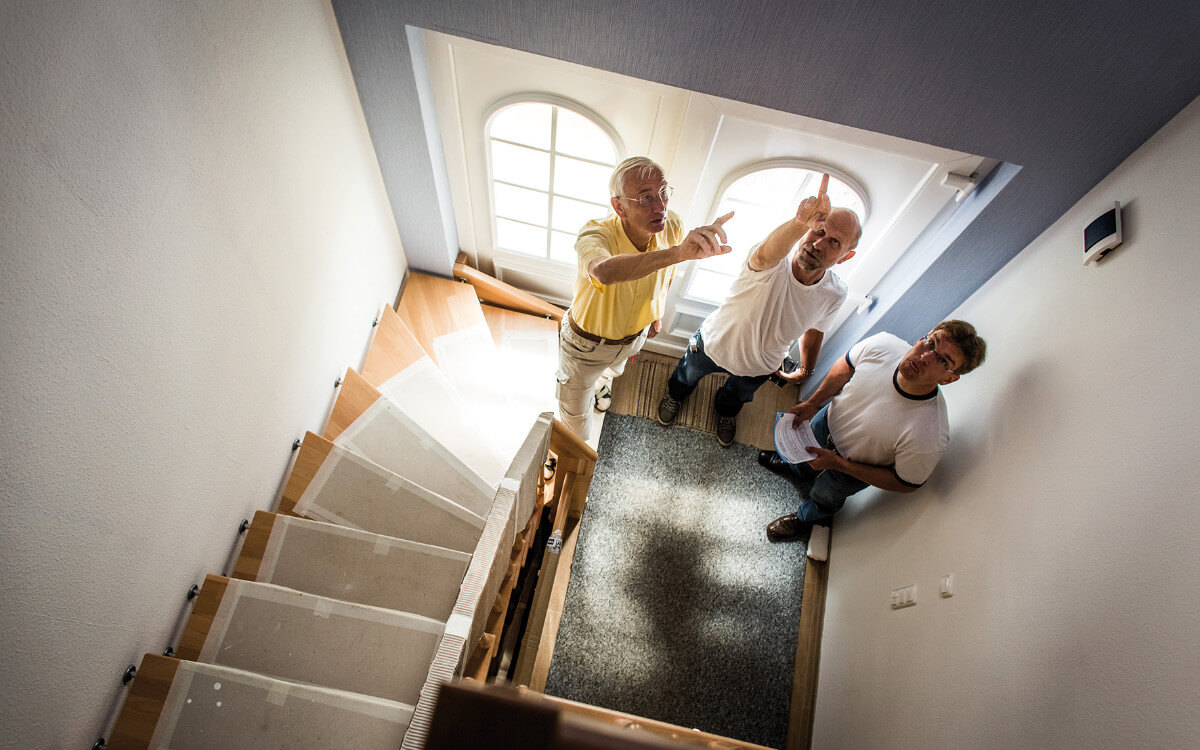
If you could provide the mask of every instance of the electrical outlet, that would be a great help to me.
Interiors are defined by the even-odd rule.
[[[941,577],[939,588],[939,593],[942,598],[951,598],[954,594],[954,574],[948,574]]]
[[[917,594],[917,584],[912,584],[892,591],[891,596],[891,609],[898,609],[915,606],[917,602],[916,598]]]

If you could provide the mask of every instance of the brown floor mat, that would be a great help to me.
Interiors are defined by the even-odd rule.
[[[666,391],[666,384],[679,359],[643,350],[632,362],[627,364],[624,374],[613,383],[611,412],[655,419],[659,402]],[[738,426],[735,442],[756,446],[761,449],[774,449],[773,431],[776,412],[783,410],[795,404],[799,397],[799,389],[791,384],[781,388],[769,381],[759,388],[753,401],[745,406],[738,416]],[[724,374],[715,374],[702,379],[693,393],[682,405],[674,425],[715,435],[717,420],[712,406],[715,394],[728,377]]]

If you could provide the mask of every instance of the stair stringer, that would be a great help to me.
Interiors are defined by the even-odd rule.
[[[469,565],[453,611],[430,668],[402,746],[403,750],[422,750],[429,731],[440,685],[452,681],[459,676],[471,649],[483,634],[488,616],[510,564],[509,558],[518,528],[522,528],[536,505],[538,478],[549,447],[553,414],[547,412],[540,415],[512,462],[498,490],[478,545]]]

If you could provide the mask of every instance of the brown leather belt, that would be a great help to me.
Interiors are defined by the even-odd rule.
[[[569,314],[566,317],[569,327],[579,336],[587,340],[601,344],[612,344],[623,345],[631,343],[641,335],[644,331],[639,331],[629,336],[619,339],[608,339],[597,336],[582,329]]]

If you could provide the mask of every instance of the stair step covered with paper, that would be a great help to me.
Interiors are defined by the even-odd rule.
[[[445,622],[407,613],[322,597],[275,585],[208,575],[184,631],[178,654],[180,658],[241,669],[277,678],[344,690],[415,705],[427,672],[445,628]]]
[[[348,369],[343,380],[323,437],[366,458],[420,486],[451,500],[481,516],[486,516],[497,488],[457,456],[448,450],[391,400],[385,398],[358,373]]]
[[[145,654],[121,714],[106,745],[111,750],[130,748],[170,748],[174,750],[279,750],[344,747],[359,750],[393,750],[401,745],[414,712],[413,706],[376,697],[273,678],[240,669]]]
[[[396,474],[344,447],[336,445],[311,432],[306,434],[280,503],[281,512],[348,527],[466,552],[473,551],[484,526],[484,518],[454,502]]]
[[[258,511],[249,530],[233,572],[234,578],[270,583],[321,596],[420,615],[445,622],[452,611],[472,554],[315,521]]]

